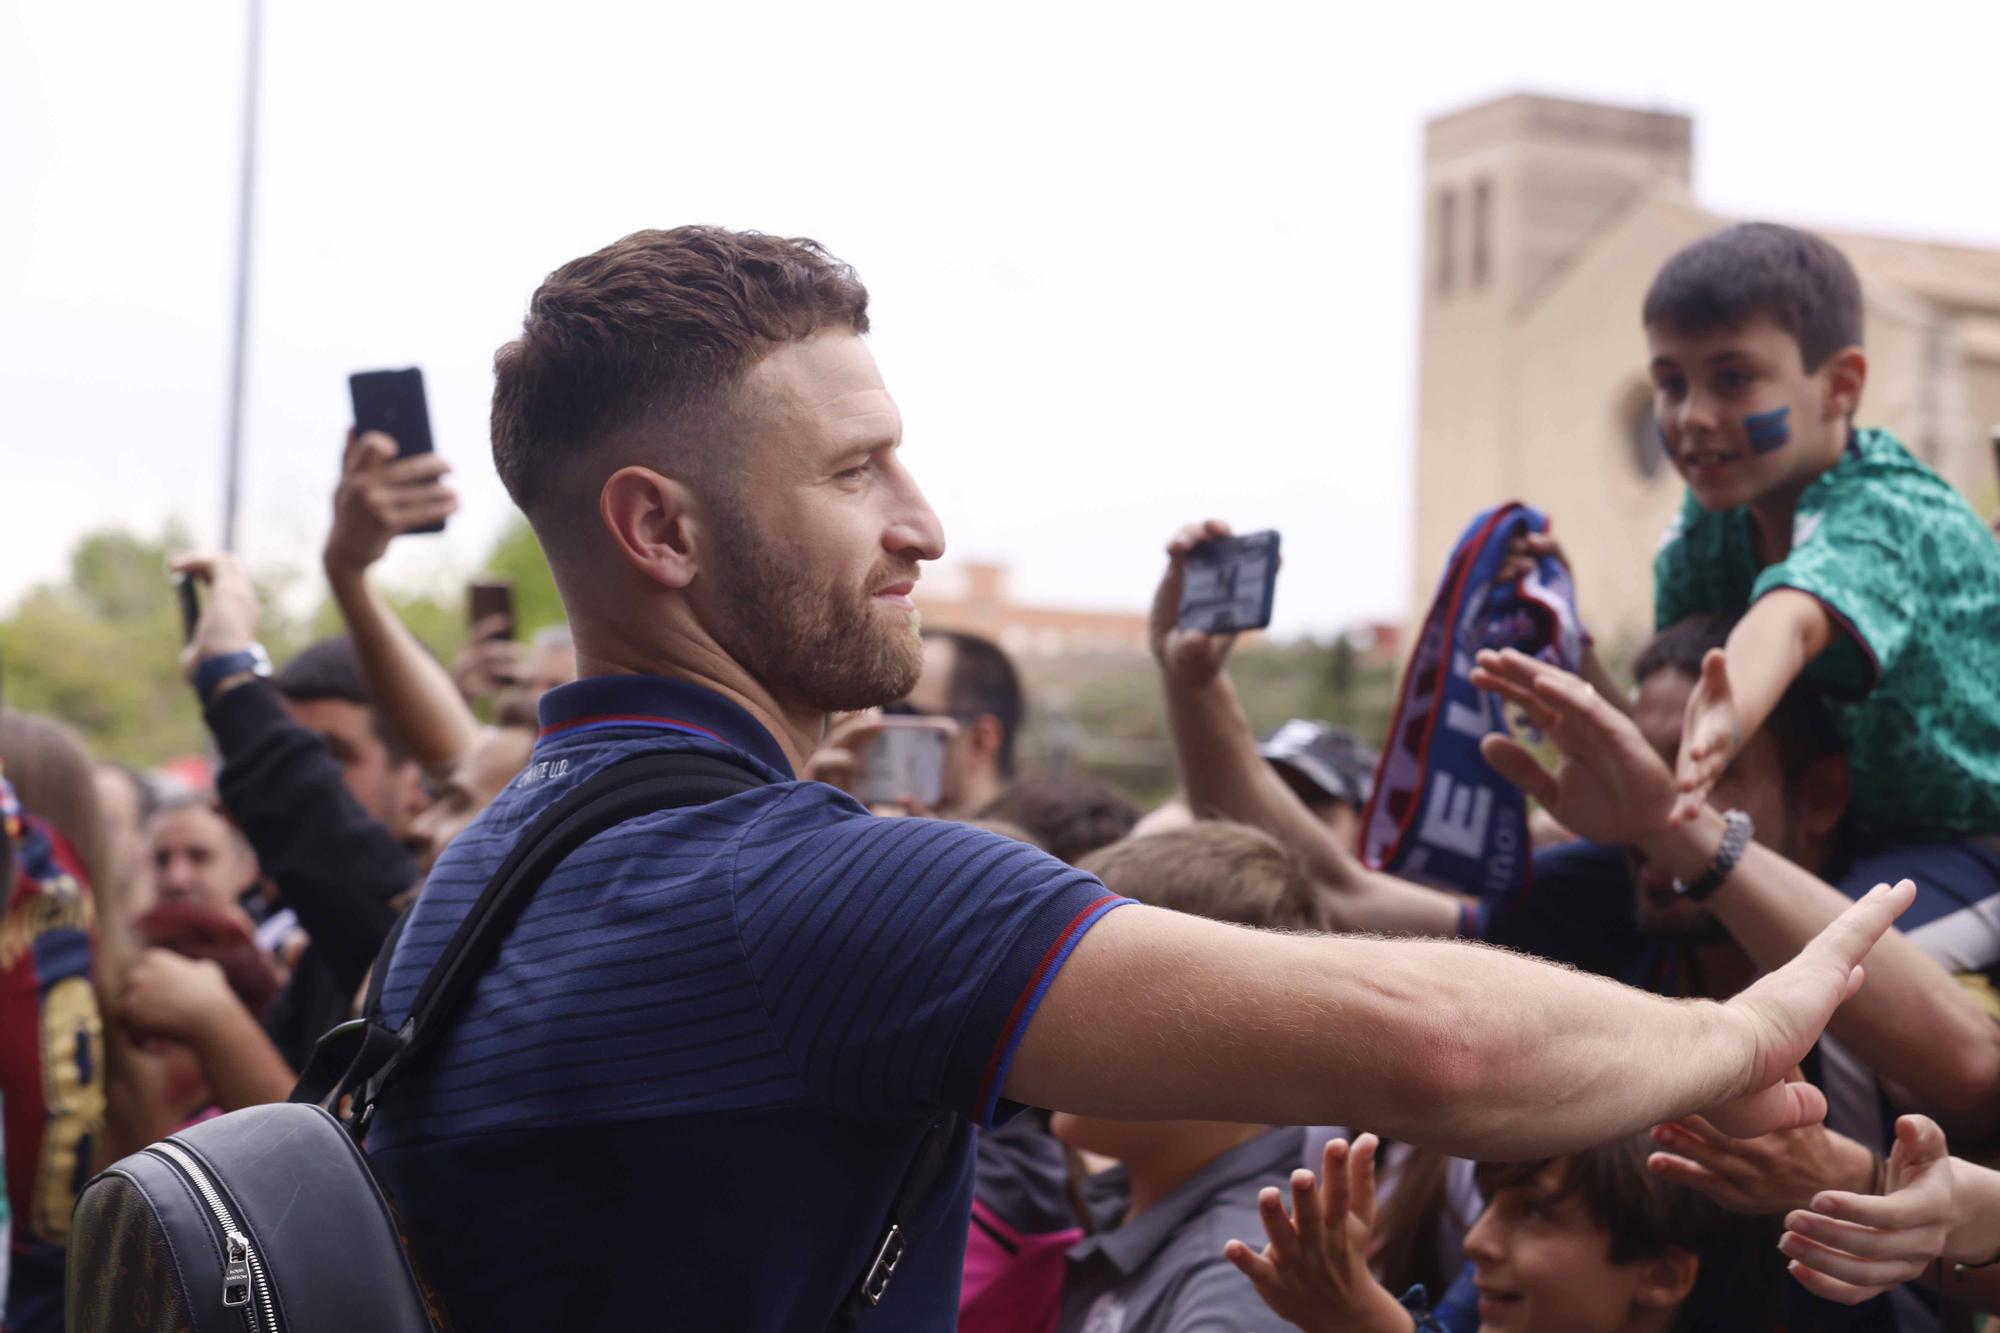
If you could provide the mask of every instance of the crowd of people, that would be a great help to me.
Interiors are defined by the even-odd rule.
[[[97,1170],[191,1125],[288,1097],[322,1035],[368,1010],[393,1029],[506,853],[553,800],[621,759],[658,751],[707,755],[743,774],[739,795],[633,817],[571,853],[536,892],[439,1048],[384,1092],[365,1142],[427,1284],[456,1328],[964,1329],[971,1333],[1192,1333],[1196,1330],[1948,1330],[2000,1309],[2000,1175],[1978,1163],[2000,1137],[2000,543],[1960,497],[1865,416],[1861,290],[1840,252],[1809,233],[1754,223],[1704,238],[1662,268],[1640,313],[1662,442],[1689,495],[1655,559],[1657,632],[1619,677],[1595,653],[1563,550],[1540,514],[1506,505],[1473,522],[1407,671],[1390,735],[1366,739],[1302,718],[1259,740],[1229,676],[1232,639],[1179,623],[1188,554],[1231,530],[1211,519],[1171,535],[1150,624],[1181,791],[1150,811],[1102,780],[1020,764],[1029,700],[1009,655],[979,635],[921,625],[917,581],[945,536],[899,452],[901,421],[866,349],[867,291],[815,243],[700,227],[638,233],[551,273],[495,367],[493,458],[548,556],[570,623],[523,644],[489,621],[447,666],[401,622],[371,576],[392,540],[456,510],[444,461],[350,430],[322,560],[346,633],[270,663],[252,582],[231,555],[189,553],[174,568],[202,591],[182,664],[216,759],[205,787],[91,754],[63,719],[0,711],[6,1207],[5,1330],[42,1333],[101,1310],[105,1276],[68,1263],[72,1205]],[[936,786],[898,794],[868,782],[874,750],[911,725],[944,738]],[[920,1200],[900,1198],[913,1145],[938,1143],[944,1164]]]

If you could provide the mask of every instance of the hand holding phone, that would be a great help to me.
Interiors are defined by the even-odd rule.
[[[483,642],[499,640],[513,641],[517,636],[512,582],[502,579],[481,579],[468,582],[468,622],[475,638]]]
[[[182,573],[177,580],[178,597],[184,634],[184,644],[192,643],[200,617],[200,602],[195,576],[191,573]]]
[[[1268,627],[1271,619],[1279,560],[1279,535],[1274,529],[1240,536],[1210,537],[1192,548],[1185,558],[1185,570],[1177,623],[1180,628],[1218,635]]]
[[[853,795],[865,805],[911,804],[923,810],[936,810],[943,797],[945,759],[957,725],[950,719],[921,716],[892,715],[880,718],[880,731],[868,746],[854,784]]]
[[[356,436],[379,432],[395,440],[398,460],[434,452],[434,448],[421,369],[414,368],[354,373],[349,378]],[[410,532],[435,533],[444,531],[445,522],[442,518],[403,530]]]

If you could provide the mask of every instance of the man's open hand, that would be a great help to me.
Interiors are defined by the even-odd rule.
[[[1837,1007],[1858,990],[1864,979],[1861,961],[1915,898],[1914,882],[1905,879],[1893,887],[1880,884],[1827,925],[1791,962],[1759,979],[1727,1003],[1726,1009],[1748,1026],[1754,1054],[1746,1093],[1706,1112],[1708,1122],[1729,1136],[1748,1138],[1823,1120],[1827,1106],[1823,1092],[1808,1083],[1787,1081],[1787,1073],[1802,1062]]]
[[[1482,739],[1481,752],[1493,768],[1537,800],[1563,826],[1581,836],[1605,844],[1641,844],[1667,831],[1675,797],[1673,777],[1631,720],[1581,679],[1561,669],[1511,649],[1479,652],[1470,680],[1475,686],[1498,694],[1523,709],[1532,723],[1560,749],[1560,761],[1553,773],[1513,738],[1496,734]]]
[[[1206,539],[1231,536],[1229,524],[1214,519],[1186,526],[1176,533],[1166,547],[1169,564],[1157,589],[1149,619],[1149,644],[1170,685],[1198,688],[1212,682],[1222,670],[1236,635],[1181,629],[1178,623],[1188,553]]]
[[[1688,700],[1676,773],[1678,796],[1670,818],[1677,827],[1697,816],[1715,782],[1720,779],[1741,746],[1740,716],[1730,684],[1725,651],[1712,648],[1703,659],[1699,679]]]
[[[1818,1123],[1743,1140],[1723,1133],[1697,1114],[1653,1129],[1652,1140],[1661,1150],[1650,1155],[1647,1166],[1654,1174],[1704,1192],[1725,1208],[1748,1216],[1775,1216],[1806,1206],[1821,1190],[1838,1189],[1866,1192],[1874,1186],[1875,1157],[1867,1147]],[[1795,1069],[1791,1082],[1803,1080]]]
[[[335,492],[333,522],[322,556],[328,575],[358,575],[382,557],[391,537],[444,519],[458,508],[457,495],[441,481],[451,465],[433,452],[398,459],[396,441],[379,431],[358,435],[350,429],[343,457],[342,476]]]

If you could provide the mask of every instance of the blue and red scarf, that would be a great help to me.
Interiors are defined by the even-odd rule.
[[[1478,750],[1482,737],[1509,730],[1501,699],[1473,687],[1468,678],[1478,650],[1512,648],[1575,672],[1587,641],[1576,613],[1573,584],[1562,562],[1546,557],[1519,580],[1496,582],[1512,540],[1550,526],[1541,512],[1512,501],[1480,514],[1458,540],[1404,676],[1362,827],[1362,859],[1373,868],[1489,900],[1526,884],[1530,873],[1526,796],[1492,769]]]

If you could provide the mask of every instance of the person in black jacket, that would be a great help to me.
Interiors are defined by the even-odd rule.
[[[353,1000],[397,914],[395,900],[418,883],[419,861],[406,840],[410,818],[421,808],[421,778],[369,701],[353,648],[341,639],[322,641],[304,650],[275,677],[255,637],[261,609],[249,580],[231,556],[185,558],[175,567],[209,583],[208,596],[183,660],[222,760],[217,789],[223,805],[249,841],[282,903],[294,910],[311,943],[266,1017],[266,1028],[289,1063],[301,1068],[320,1035],[349,1016]]]

